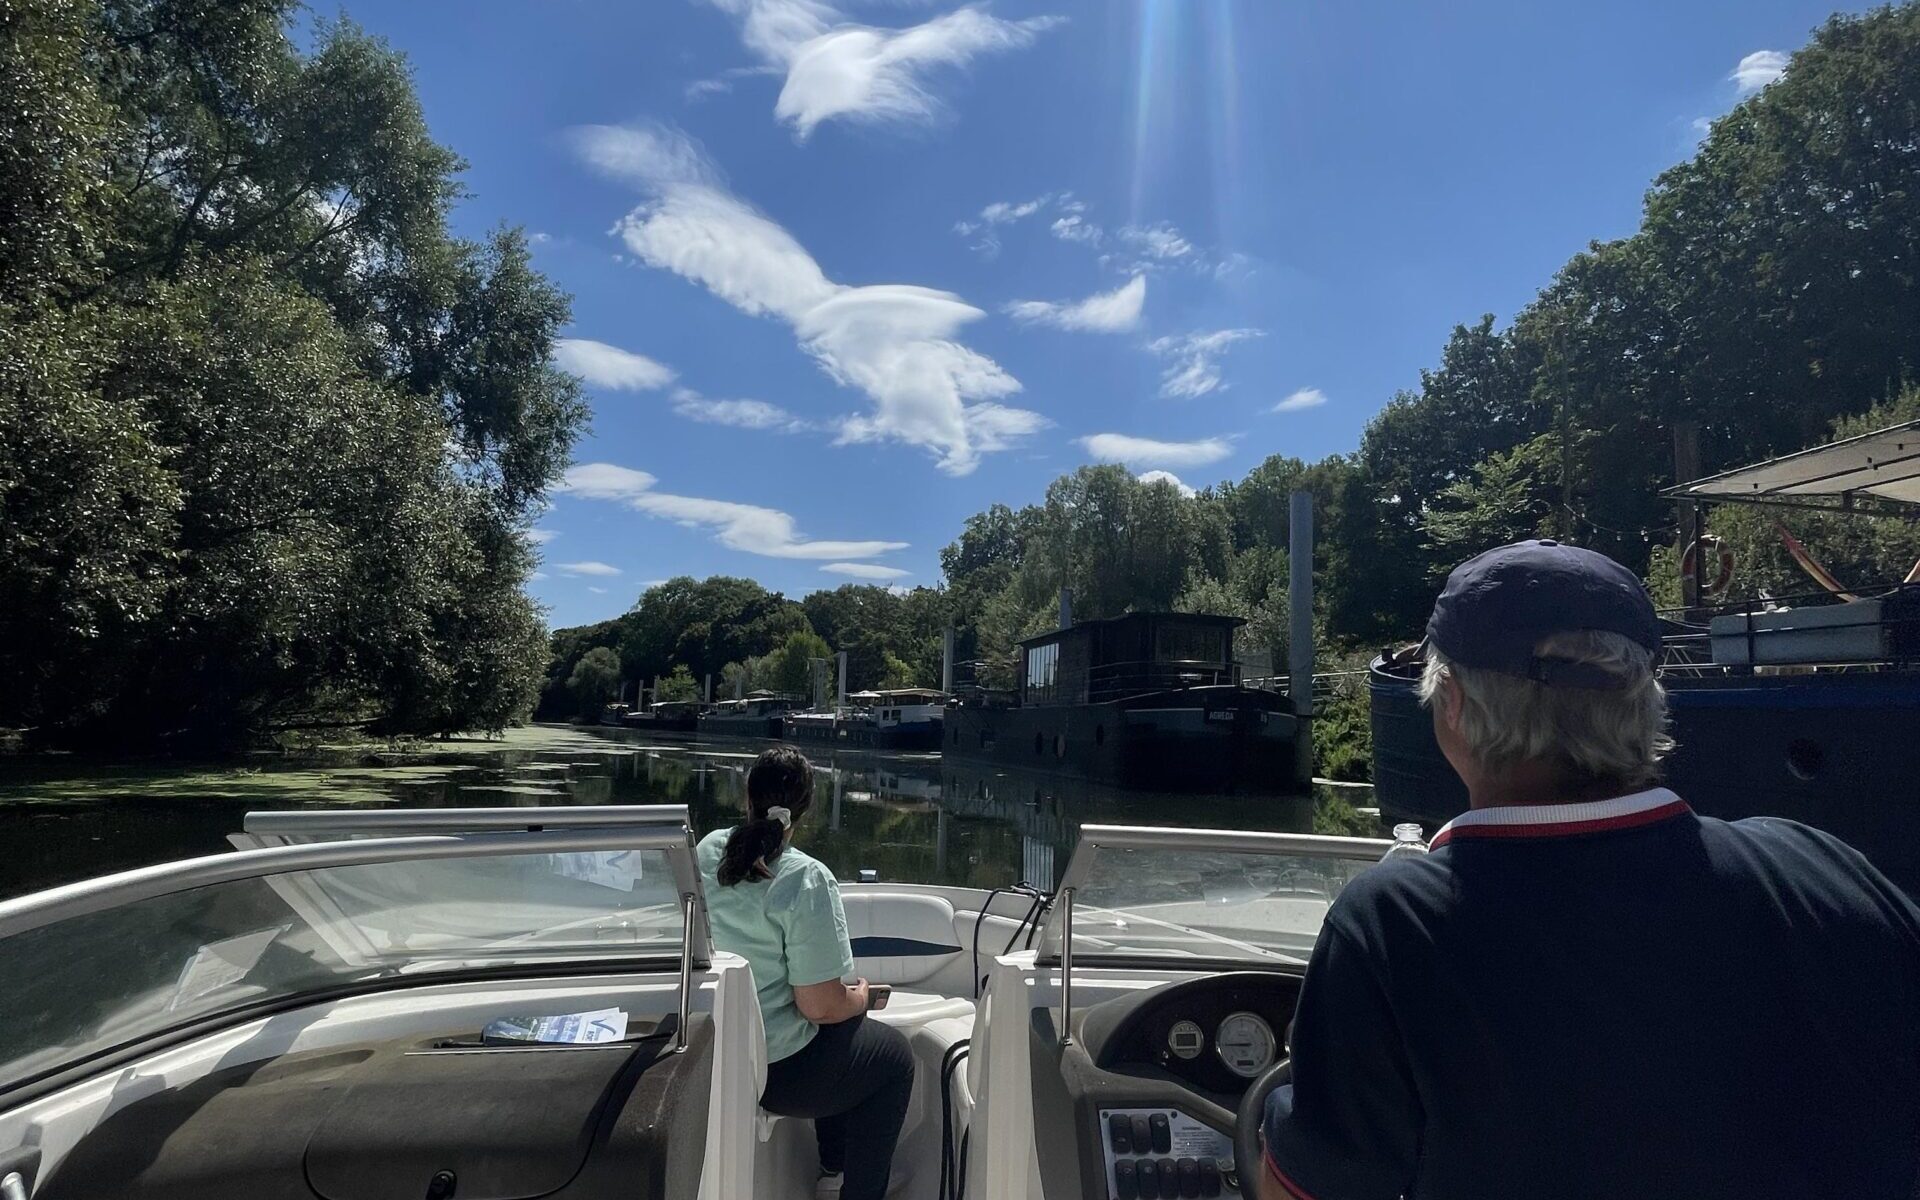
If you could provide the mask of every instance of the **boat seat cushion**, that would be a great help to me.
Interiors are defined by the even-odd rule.
[[[855,959],[856,973],[869,979],[906,986],[925,980],[964,954],[955,932],[955,915],[952,905],[942,897],[867,888],[842,888],[842,900]]]

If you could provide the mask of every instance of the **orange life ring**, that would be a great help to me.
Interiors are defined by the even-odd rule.
[[[1732,550],[1718,536],[1708,534],[1700,537],[1685,550],[1680,563],[1680,573],[1683,577],[1698,576],[1700,555],[1704,549],[1714,552],[1717,560],[1717,574],[1710,584],[1702,582],[1702,595],[1715,595],[1725,590],[1731,582],[1735,564],[1735,558]]]

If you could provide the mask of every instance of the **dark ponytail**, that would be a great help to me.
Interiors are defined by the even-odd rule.
[[[811,807],[814,782],[812,765],[799,751],[786,745],[763,751],[747,775],[748,818],[728,837],[716,874],[719,884],[729,887],[751,878],[772,878],[768,862],[782,853],[788,826],[766,816],[770,808],[785,807],[795,825]]]

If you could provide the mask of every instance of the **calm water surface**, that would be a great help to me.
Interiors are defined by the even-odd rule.
[[[460,740],[408,755],[346,751],[296,760],[273,758],[215,767],[114,766],[46,758],[0,761],[0,897],[131,867],[222,851],[248,811],[350,805],[424,807],[644,804],[686,804],[697,833],[732,824],[744,810],[744,775],[760,746],[748,742],[672,740],[613,728],[512,730],[504,741]],[[944,763],[938,755],[881,755],[808,749],[818,768],[815,807],[797,831],[796,842],[846,880],[871,867],[885,880],[995,886],[1026,879],[1052,886],[1082,822],[1184,825],[1290,831],[1355,832],[1353,806],[1372,803],[1366,789],[1321,787],[1313,797],[1158,795],[1096,787],[1080,781]]]

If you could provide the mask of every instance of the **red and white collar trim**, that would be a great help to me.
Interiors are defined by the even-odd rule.
[[[1451,841],[1478,838],[1545,838],[1615,831],[1662,821],[1689,811],[1688,805],[1669,789],[1660,788],[1602,801],[1553,805],[1492,807],[1467,811],[1449,822],[1433,837],[1429,847],[1436,850]]]

